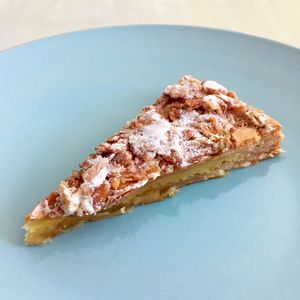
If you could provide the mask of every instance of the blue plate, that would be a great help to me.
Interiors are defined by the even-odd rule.
[[[299,141],[300,53],[298,49],[263,39],[225,31],[179,26],[134,26],[90,30],[57,36],[21,46],[0,53],[0,128],[1,146],[0,257],[0,299],[6,299],[256,299],[300,299],[300,169]],[[287,151],[279,157],[249,168],[235,171],[225,178],[186,186],[175,198],[135,209],[134,213],[87,225],[68,234],[62,235],[43,247],[26,247],[23,243],[23,216],[30,211],[34,204],[55,187],[97,144],[116,131],[145,105],[153,102],[167,84],[176,82],[182,74],[190,74],[201,79],[213,79],[237,91],[241,99],[264,110],[282,123],[286,137],[282,147]]]

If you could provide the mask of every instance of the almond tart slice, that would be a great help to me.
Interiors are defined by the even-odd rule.
[[[25,218],[25,243],[32,245],[44,243],[62,232],[69,231],[88,221],[94,221],[124,213],[134,206],[158,201],[175,194],[180,187],[197,181],[224,176],[231,169],[250,166],[261,160],[280,154],[280,143],[283,137],[280,124],[259,110],[248,105],[239,100],[234,92],[213,81],[200,81],[189,76],[185,76],[180,79],[178,84],[168,86],[155,104],[146,107],[120,131],[95,148],[97,149],[80,165],[80,169],[61,182],[56,190],[40,201],[32,211]]]

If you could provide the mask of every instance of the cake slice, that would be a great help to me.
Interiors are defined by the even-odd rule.
[[[38,203],[34,209],[25,218],[25,244],[41,244],[61,233],[77,227],[88,221],[93,221],[124,213],[134,206],[154,202],[175,194],[180,187],[197,181],[224,176],[231,169],[250,166],[261,160],[280,154],[280,143],[283,137],[280,124],[259,110],[248,105],[239,100],[234,92],[213,81],[200,81],[189,76],[183,76],[177,84],[168,86],[154,104],[143,108],[141,112],[120,131],[95,148],[95,152],[89,155],[85,161],[80,164],[80,169],[75,171],[59,184],[58,188]]]

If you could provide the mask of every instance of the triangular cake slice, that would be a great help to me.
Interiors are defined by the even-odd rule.
[[[63,232],[68,231],[88,221],[93,221],[124,213],[134,206],[161,200],[176,193],[179,187],[198,181],[223,176],[231,169],[245,167],[267,158],[273,157],[280,153],[280,143],[283,137],[280,124],[261,111],[246,104],[239,100],[234,92],[213,81],[200,81],[188,76],[183,76],[177,84],[168,86],[154,104],[143,108],[141,112],[120,131],[98,146],[80,166],[80,168],[59,184],[58,188],[42,200],[25,218],[25,243],[30,244],[40,244]]]

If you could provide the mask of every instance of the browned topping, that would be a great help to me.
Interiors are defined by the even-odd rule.
[[[104,201],[108,198],[110,190],[110,187],[108,183],[103,183],[98,187],[94,189],[93,195],[94,205],[99,204],[103,201]]]
[[[80,166],[80,170],[75,172],[61,183],[57,192],[52,193],[38,204],[29,217],[33,219],[63,215],[85,215],[108,209],[121,203],[124,196],[159,176],[173,171],[208,159],[213,156],[253,143],[258,142],[261,137],[280,129],[280,125],[260,111],[253,108],[238,100],[235,93],[213,81],[200,81],[188,76],[184,76],[180,79],[179,83],[166,88],[163,95],[154,104],[144,108],[139,115],[125,126],[122,131],[109,138],[103,143],[96,147],[96,152],[91,154]]]
[[[232,134],[234,140],[237,147],[244,146],[245,146],[248,144],[254,143],[259,141],[260,140],[260,136],[258,134],[257,130],[253,128],[245,127],[246,128],[242,127],[234,130]]]
[[[51,192],[47,198],[48,202],[48,205],[51,210],[53,210],[54,209],[57,202],[58,193],[56,192],[52,192],[52,194]]]
[[[81,174],[79,171],[74,170],[71,176],[66,179],[67,185],[70,187],[79,188],[79,187],[82,183],[83,182]]]

